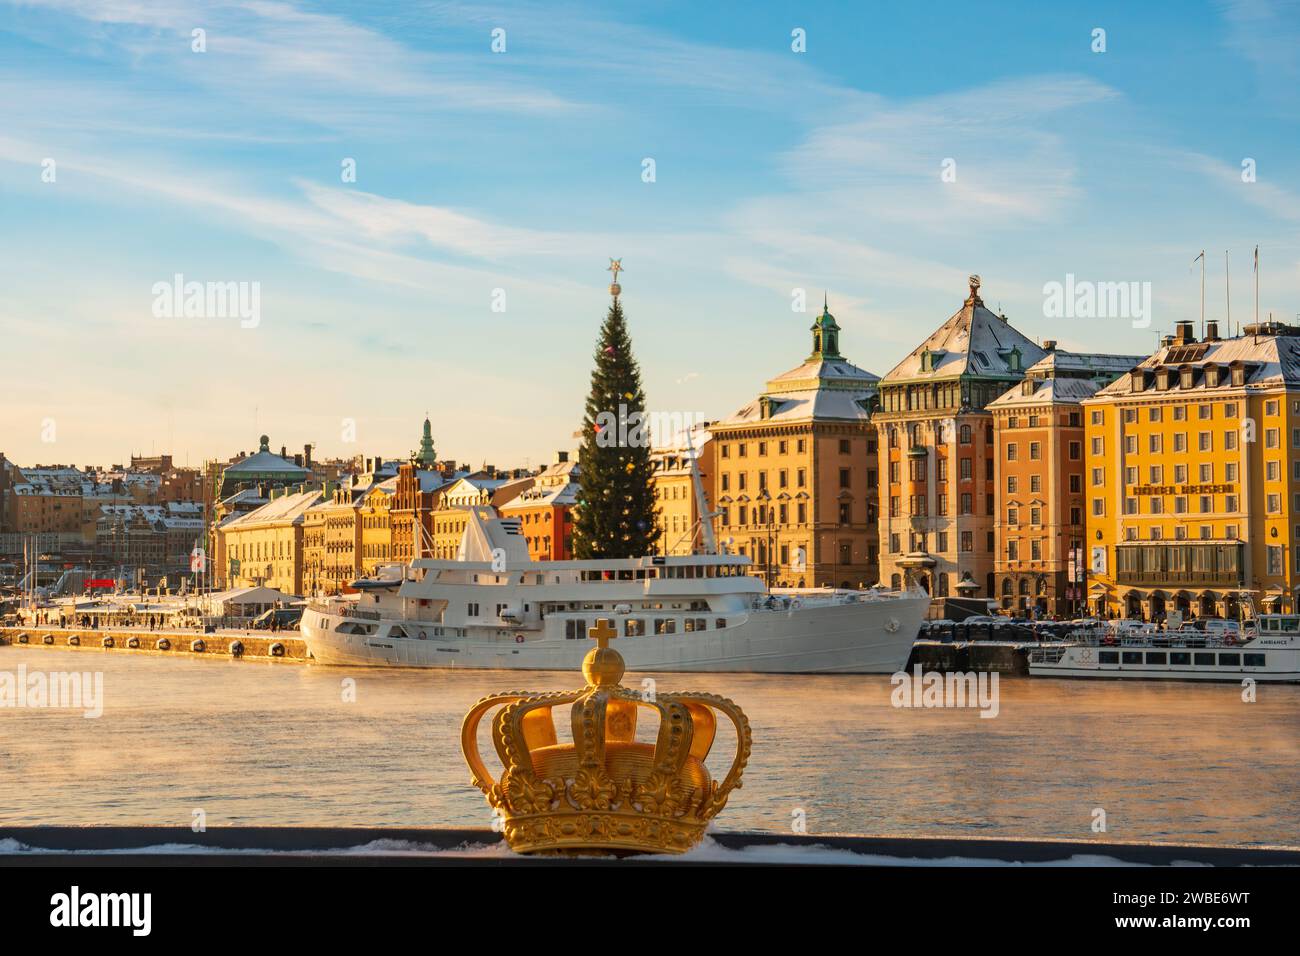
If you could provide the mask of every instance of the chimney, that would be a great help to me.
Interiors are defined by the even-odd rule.
[[[303,446],[304,448],[303,457],[304,467],[311,468],[312,464],[312,445],[308,443]]]
[[[294,464],[298,467],[303,467],[303,455],[299,453],[294,455]]]
[[[567,451],[557,451],[557,463],[567,463],[569,459]]]
[[[1043,350],[1050,353],[1055,351],[1057,346],[1057,340],[1044,340],[1042,343]]]
[[[1218,321],[1208,321],[1206,325],[1205,341],[1210,342],[1219,341],[1218,326]]]
[[[283,445],[282,444],[280,452],[280,458],[287,458],[287,446]]]
[[[1161,340],[1161,346],[1165,348],[1171,347],[1174,342],[1174,335],[1164,335]]]
[[[1174,344],[1180,346],[1195,343],[1196,340],[1194,335],[1193,322],[1189,320],[1179,320],[1176,325]]]

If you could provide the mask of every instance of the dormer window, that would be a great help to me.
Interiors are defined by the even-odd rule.
[[[1231,367],[1231,384],[1234,386],[1243,386],[1245,383],[1245,370],[1244,365],[1236,364]]]
[[[1157,390],[1164,391],[1170,387],[1170,370],[1166,368],[1160,368],[1156,373],[1156,384]]]
[[[1179,371],[1180,383],[1181,388],[1186,389],[1191,389],[1194,384],[1194,369],[1190,367],[1184,367]]]
[[[1007,354],[1007,362],[1009,371],[1018,372],[1022,370],[1022,353],[1018,348],[1014,348]]]
[[[1218,366],[1210,364],[1205,367],[1205,385],[1209,388],[1217,387],[1220,383],[1220,370]]]

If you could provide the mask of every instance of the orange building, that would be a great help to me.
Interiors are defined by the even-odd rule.
[[[970,276],[970,293],[962,307],[880,381],[880,406],[873,419],[879,433],[883,499],[880,520],[881,580],[896,588],[912,580],[935,597],[996,597],[995,565],[996,463],[993,417],[986,407],[1024,376],[1025,368],[1043,358],[1046,352],[985,307],[979,295],[980,277]]]
[[[995,577],[1000,606],[1009,612],[1075,618],[1086,608],[1085,580],[1087,568],[1085,553],[1086,494],[1085,428],[1081,403],[1141,362],[1144,356],[1073,353],[1057,350],[1051,341],[1042,343],[1049,354],[1027,370],[1025,380],[988,405],[995,428],[995,481],[997,488]]]
[[[519,518],[521,532],[527,543],[530,559],[536,561],[559,560],[572,560],[571,536],[572,532],[572,511],[579,489],[577,482],[580,467],[576,461],[570,461],[568,452],[559,452],[556,462],[539,472],[532,486],[501,506],[498,512],[504,517]]]

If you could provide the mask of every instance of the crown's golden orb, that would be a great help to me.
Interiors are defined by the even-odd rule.
[[[607,619],[599,619],[589,631],[589,636],[597,641],[598,645],[585,656],[582,666],[583,673],[589,685],[604,687],[618,685],[625,672],[624,662],[620,654],[608,646],[610,639],[617,637],[617,632]]]
[[[679,853],[698,844],[709,821],[724,807],[731,791],[739,787],[752,742],[746,715],[728,699],[706,694],[641,694],[620,686],[625,661],[608,643],[618,634],[608,619],[599,619],[588,633],[598,644],[582,661],[587,686],[580,691],[531,694],[517,691],[481,699],[468,713],[462,726],[462,747],[475,784],[502,818],[506,843],[518,852],[569,853]],[[736,729],[736,753],[726,776],[719,783],[704,764],[713,744],[719,712],[728,718]],[[477,750],[477,729],[483,717],[494,708],[492,741],[505,770],[495,782]],[[655,742],[637,740],[638,715],[648,710],[659,716]],[[572,743],[560,743],[552,710],[569,703]]]

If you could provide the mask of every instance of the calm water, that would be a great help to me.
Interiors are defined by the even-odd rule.
[[[1255,704],[1242,703],[1239,686],[1004,679],[999,717],[980,720],[977,711],[894,709],[887,677],[768,677],[733,675],[661,675],[658,690],[705,689],[737,700],[750,716],[755,746],[744,783],[718,821],[723,828],[790,832],[793,810],[803,809],[808,833],[832,832],[1096,838],[1090,828],[1094,807],[1106,810],[1110,839],[1300,844],[1300,687],[1262,685]],[[70,711],[0,708],[0,824],[189,824],[194,809],[206,810],[207,825],[487,826],[489,818],[484,798],[470,786],[458,742],[461,716],[486,693],[518,688],[553,690],[579,686],[577,673],[384,671],[0,647],[0,671],[103,670],[104,716],[92,720]],[[710,762],[716,773],[728,742],[721,734]],[[356,680],[356,702],[343,702],[343,678]]]

